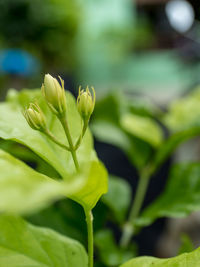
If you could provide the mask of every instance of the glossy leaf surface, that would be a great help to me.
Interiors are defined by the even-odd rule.
[[[75,267],[79,266],[83,267],[87,267],[87,256],[85,250],[81,244],[74,240],[61,235],[52,230],[46,228],[36,227],[30,224],[29,224],[19,217],[10,216],[4,215],[0,215],[0,266],[5,267],[5,266],[14,267],[54,267],[52,266],[61,267]]]

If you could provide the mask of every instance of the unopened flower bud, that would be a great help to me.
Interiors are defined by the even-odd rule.
[[[57,115],[59,114],[63,114],[65,112],[66,108],[66,97],[64,87],[64,82],[59,76],[62,86],[60,86],[59,82],[49,74],[46,74],[44,80],[44,84],[43,84],[41,89],[49,107],[50,107],[51,111]]]
[[[23,114],[29,125],[32,129],[42,131],[45,129],[46,129],[46,120],[44,115],[42,111],[38,105],[36,104],[30,103],[28,107],[24,112]]]
[[[79,88],[79,94],[77,100],[77,107],[80,114],[83,119],[84,120],[88,120],[93,112],[95,104],[95,91],[93,87],[92,88],[91,86],[93,95],[91,93],[88,86],[87,86],[86,90],[81,90],[81,85]]]

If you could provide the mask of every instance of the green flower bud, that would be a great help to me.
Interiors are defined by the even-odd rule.
[[[64,87],[64,81],[59,77],[62,87],[60,85],[58,81],[49,74],[46,74],[44,79],[44,83],[42,86],[42,92],[44,96],[51,111],[57,115],[59,114],[63,114],[66,110],[66,97]]]
[[[42,111],[38,105],[36,104],[30,103],[28,107],[23,113],[23,114],[29,125],[32,129],[42,131],[47,128],[46,125],[46,120],[44,115]]]
[[[79,88],[79,94],[77,100],[77,107],[80,114],[83,119],[84,120],[88,120],[93,112],[95,104],[95,91],[93,87],[91,87],[93,95],[91,93],[88,86],[87,86],[86,90],[81,90],[81,85]]]

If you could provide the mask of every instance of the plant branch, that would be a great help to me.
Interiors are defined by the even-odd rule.
[[[72,140],[68,125],[67,119],[66,118],[66,114],[62,115],[64,116],[58,116],[59,119],[64,129],[69,145],[71,154],[72,154],[72,157],[77,171],[79,170],[79,166],[77,158],[76,153]]]
[[[44,134],[55,143],[61,147],[69,151],[71,151],[70,148],[61,142],[47,129],[44,131],[43,132]]]
[[[79,147],[81,143],[82,139],[84,136],[87,129],[89,120],[84,121],[86,120],[84,120],[83,124],[82,131],[79,138],[78,139],[75,145],[75,149],[76,151]]]
[[[69,129],[68,122],[67,124],[66,114],[63,116],[58,116],[59,119],[63,127],[69,144],[70,149],[74,162],[77,171],[79,170],[79,166],[76,154],[76,150],[78,147],[76,149],[77,144],[80,138],[80,144],[82,139],[82,138],[86,131],[88,124],[88,122],[85,122],[83,126],[82,132],[76,144],[76,146],[73,145],[73,143]],[[93,267],[94,263],[94,254],[93,227],[93,217],[92,212],[93,211],[84,209],[85,213],[87,226],[88,240],[88,267]],[[79,143],[78,146],[80,145]]]
[[[132,237],[134,233],[134,221],[138,216],[140,211],[145,197],[149,182],[151,173],[150,171],[144,170],[141,174],[137,188],[136,194],[134,199],[133,203],[129,216],[128,220],[125,224],[123,228],[123,231],[122,236],[120,242],[120,246],[123,247],[127,247],[130,242]]]
[[[88,241],[88,267],[93,267],[94,263],[94,246],[93,241],[94,243],[93,238],[93,218],[92,211],[90,210],[85,210],[85,213],[87,225]]]

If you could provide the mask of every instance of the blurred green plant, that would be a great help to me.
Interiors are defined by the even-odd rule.
[[[199,119],[200,106],[199,89],[197,88],[188,96],[176,101],[170,105],[168,112],[162,111],[154,106],[142,103],[142,98],[135,96],[131,99],[120,93],[112,93],[101,99],[97,102],[91,127],[94,134],[99,141],[111,144],[118,147],[123,150],[132,164],[137,168],[139,175],[139,180],[136,194],[129,213],[127,221],[121,224],[122,232],[122,237],[120,242],[121,248],[128,248],[132,237],[138,233],[142,227],[149,225],[159,217],[182,217],[186,216],[192,212],[200,209],[200,200],[198,197],[200,190],[198,183],[200,173],[199,164],[190,162],[177,164],[172,167],[168,183],[164,192],[151,204],[141,212],[142,206],[148,186],[150,180],[152,176],[160,167],[163,162],[170,156],[177,147],[181,143],[200,134]],[[164,137],[164,126],[170,132],[168,137]],[[150,266],[150,261],[147,260],[145,266]],[[139,261],[140,266],[146,262]],[[114,217],[116,212],[111,208]],[[136,266],[133,262],[131,266]],[[113,202],[117,203],[113,198]],[[104,195],[103,199],[107,198]]]

